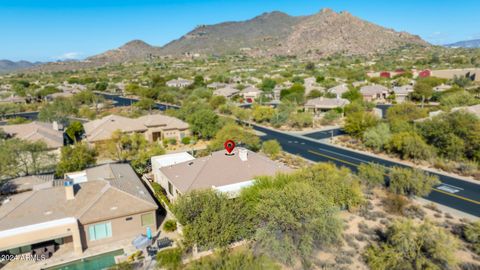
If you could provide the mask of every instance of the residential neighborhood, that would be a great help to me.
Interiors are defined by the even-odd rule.
[[[480,43],[475,38],[477,2],[457,4],[420,2],[372,3],[365,1],[319,3],[303,0],[289,2],[187,1],[164,2],[127,1],[0,3],[0,16],[9,40],[0,44],[0,59],[0,270],[94,270],[327,269],[384,270],[427,269],[480,270]]]

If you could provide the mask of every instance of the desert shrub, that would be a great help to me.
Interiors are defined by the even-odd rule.
[[[404,208],[403,210],[403,214],[405,217],[412,218],[417,218],[421,220],[423,220],[426,214],[424,210],[420,207],[416,205],[411,205],[409,206]]]
[[[383,270],[392,269],[455,269],[457,262],[455,254],[459,244],[456,238],[443,228],[436,227],[433,223],[428,221],[416,226],[412,220],[398,220],[391,225],[385,234],[385,238],[378,244],[374,244],[367,248],[364,255],[369,268],[374,270],[379,269]]]
[[[385,168],[382,166],[378,164],[374,163],[362,163],[358,168],[358,175],[362,182],[366,183],[368,187],[380,186],[385,184]]]
[[[181,263],[182,252],[180,248],[171,248],[173,249],[169,249],[163,250],[157,253],[157,266],[160,268],[172,269],[172,270],[176,269],[180,269],[182,262]]]
[[[168,232],[172,232],[176,230],[177,228],[177,224],[176,220],[174,220],[170,219],[172,220],[167,220],[164,224],[163,229]]]
[[[403,214],[404,209],[408,204],[409,203],[407,199],[403,196],[395,194],[388,194],[388,195],[383,201],[384,207],[387,212],[392,214],[401,215]]]
[[[476,221],[478,222],[467,224],[469,225],[465,226],[464,233],[465,238],[468,242],[472,244],[472,247],[475,252],[480,255],[480,221]]]

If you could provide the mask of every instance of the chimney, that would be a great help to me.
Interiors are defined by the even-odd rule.
[[[75,198],[74,185],[72,181],[68,180],[64,182],[65,191],[66,195],[66,199],[69,200],[73,200]]]
[[[248,153],[247,149],[243,148],[239,148],[238,154],[239,152],[239,158],[243,161],[248,161]]]

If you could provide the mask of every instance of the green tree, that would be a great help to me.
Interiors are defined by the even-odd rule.
[[[255,207],[255,217],[260,227],[256,230],[255,239],[256,248],[269,256],[289,265],[293,265],[297,257],[301,258],[302,262],[305,267],[309,267],[310,263],[310,258],[315,247],[324,246],[335,243],[340,239],[342,230],[342,222],[337,215],[338,211],[319,191],[310,184],[306,182],[298,183],[292,182],[279,189],[264,189],[259,194],[260,203]]]
[[[441,184],[437,176],[431,175],[426,173],[419,169],[415,169],[396,167],[390,168],[389,179],[389,184],[388,188],[394,193],[402,195],[413,196],[427,196],[431,191],[434,185]]]
[[[253,230],[253,224],[251,220],[251,212],[244,206],[242,202],[229,199],[225,194],[210,190],[204,190],[200,191],[193,191],[184,195],[177,199],[173,205],[172,210],[178,220],[183,226],[183,230],[185,238],[185,243],[188,248],[196,244],[202,248],[220,248],[225,247],[234,242],[244,239],[252,234]]]
[[[390,141],[386,148],[389,152],[398,154],[404,159],[411,159],[415,161],[420,160],[426,160],[434,157],[434,150],[424,141],[422,137],[415,133],[409,132],[401,132],[393,135],[392,136]]]
[[[213,96],[210,100],[210,105],[213,109],[217,109],[222,105],[226,104],[227,100],[224,96]]]
[[[282,150],[282,148],[280,144],[279,144],[277,140],[269,140],[262,143],[262,152],[269,156],[269,157],[273,159],[277,158],[280,154]]]
[[[313,125],[313,117],[311,113],[307,112],[298,112],[290,115],[288,119],[288,124],[292,127],[297,128],[301,128],[308,127]]]
[[[149,111],[150,111],[154,108],[155,104],[155,102],[153,99],[149,98],[141,98],[139,101],[134,103],[134,106],[142,110]]]
[[[60,123],[64,124],[68,123],[68,117],[77,114],[77,108],[70,99],[58,98],[52,102],[45,105],[41,108],[38,115],[38,119],[45,122],[51,122],[56,121]]]
[[[65,173],[70,172],[79,171],[84,169],[95,164],[96,162],[96,151],[90,148],[87,144],[83,143],[78,143],[74,145],[66,146],[62,147],[61,151],[60,160],[57,165],[55,175],[62,178]]]
[[[417,119],[424,118],[428,116],[428,114],[427,110],[419,107],[416,104],[407,102],[405,103],[398,104],[393,106],[388,109],[386,115],[389,122],[397,121],[401,120],[402,121],[412,121]]]
[[[80,137],[85,133],[84,128],[81,122],[77,121],[74,121],[70,123],[66,129],[65,132],[70,139],[71,139],[75,144]]]
[[[254,134],[252,130],[248,128],[242,127],[236,124],[231,123],[224,126],[216,133],[214,138],[209,145],[208,148],[213,151],[223,149],[225,141],[230,140],[234,141],[238,146],[243,145],[251,150],[256,151],[260,148],[260,140],[258,136]]]
[[[392,135],[388,124],[384,123],[381,123],[377,125],[366,130],[363,135],[363,141],[366,146],[371,148],[375,150],[375,151],[379,151],[383,150],[385,146],[389,143]]]
[[[385,169],[383,166],[376,163],[362,163],[358,168],[358,175],[361,180],[365,183],[366,183],[368,187],[372,187],[385,185]]]
[[[263,91],[267,92],[271,92],[275,87],[276,85],[276,81],[272,79],[268,78],[264,78],[260,87]]]
[[[362,95],[358,89],[350,89],[350,90],[342,94],[342,98],[344,98],[352,102],[356,100],[360,100],[362,99]]]
[[[202,109],[192,113],[186,118],[188,123],[190,124],[190,128],[192,132],[202,138],[208,139],[213,137],[219,129],[219,119],[216,113],[210,109]]]
[[[270,122],[270,121],[275,115],[275,109],[269,106],[254,105],[252,109],[252,116],[255,122],[261,123],[264,122]]]
[[[304,102],[305,88],[302,84],[298,83],[294,83],[289,89],[282,89],[280,93],[282,102],[288,101],[293,102],[297,104],[301,104]]]
[[[348,133],[355,137],[360,138],[362,137],[364,132],[369,128],[376,126],[378,122],[378,118],[371,113],[362,111],[352,113],[348,114],[345,120],[344,130]]]

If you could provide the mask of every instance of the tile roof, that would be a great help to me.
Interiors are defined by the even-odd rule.
[[[63,146],[64,139],[63,138],[63,132],[54,129],[53,124],[49,123],[35,121],[33,122],[24,124],[10,125],[0,127],[7,133],[12,134],[17,138],[33,142],[40,141],[44,141],[49,148],[58,148]]]
[[[305,105],[305,107],[310,108],[333,108],[342,107],[349,104],[350,102],[349,100],[341,98],[331,98],[319,97],[317,98],[308,100]]]
[[[193,190],[210,188],[214,186],[218,187],[242,182],[252,180],[257,176],[268,175],[272,176],[280,172],[290,172],[290,168],[282,164],[269,159],[266,156],[247,150],[248,158],[245,162],[239,158],[239,148],[235,148],[232,156],[227,155],[225,150],[214,152],[211,155],[194,160],[180,163],[170,166],[160,168],[160,170],[173,184],[182,194]]]
[[[373,95],[377,94],[388,93],[390,90],[384,86],[376,84],[372,85],[370,85],[362,86],[360,90],[361,94],[364,95]]]
[[[75,185],[75,198],[71,200],[66,199],[64,186],[56,186],[25,192],[11,196],[10,201],[0,206],[0,231],[69,217],[74,217],[78,219],[84,224],[153,210],[159,208],[129,164],[107,164],[85,170],[89,180]]]

